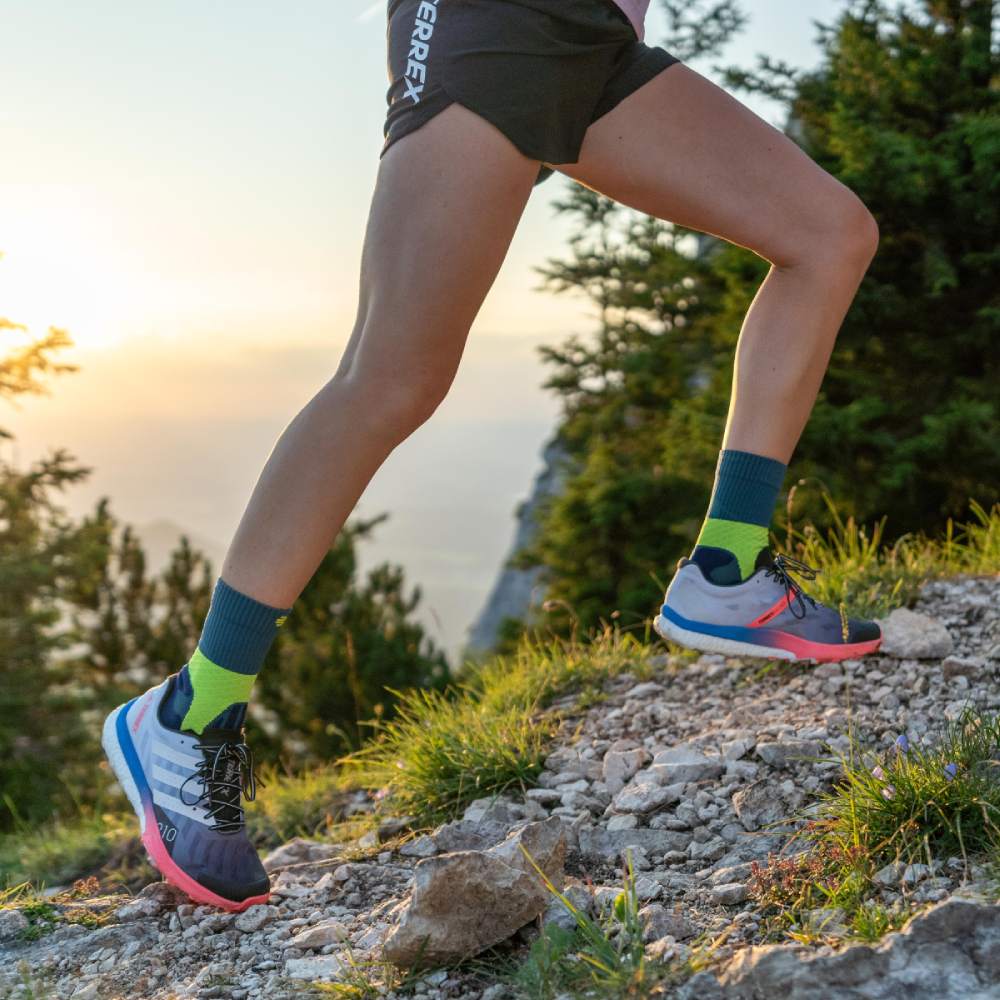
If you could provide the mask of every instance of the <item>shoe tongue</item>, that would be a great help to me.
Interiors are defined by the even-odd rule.
[[[199,743],[214,747],[225,743],[240,744],[244,742],[244,733],[242,728],[232,728],[210,727],[203,730],[199,737]]]

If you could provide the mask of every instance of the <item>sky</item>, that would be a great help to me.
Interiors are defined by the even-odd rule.
[[[381,144],[385,102],[384,0],[300,0],[296,3],[90,0],[84,6],[49,0],[0,0],[4,42],[0,81],[0,313],[39,334],[52,325],[68,329],[76,345],[62,356],[81,370],[54,381],[51,396],[0,405],[0,426],[15,432],[15,442],[0,444],[0,457],[23,466],[55,446],[67,447],[94,472],[64,499],[77,516],[107,495],[120,519],[142,526],[167,521],[198,538],[218,559],[224,551],[263,462],[284,426],[333,372],[353,323],[361,240]],[[398,561],[425,592],[423,619],[448,649],[457,650],[509,546],[516,504],[527,495],[558,406],[543,390],[537,347],[593,327],[586,301],[539,292],[536,266],[565,252],[568,229],[550,207],[567,182],[554,178],[534,191],[503,269],[473,329],[455,389],[433,419],[390,457],[361,500],[358,513],[392,515],[363,554],[365,562]],[[747,64],[759,51],[803,67],[816,63],[814,20],[829,21],[843,5],[837,0],[762,0],[750,3],[752,24],[720,60]],[[654,0],[646,40],[661,40],[666,26]],[[754,110],[780,125],[775,108],[756,103]],[[17,335],[5,333],[0,348],[17,345]]]

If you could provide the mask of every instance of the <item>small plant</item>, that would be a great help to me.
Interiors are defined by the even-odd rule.
[[[511,984],[522,996],[546,1000],[552,1000],[561,993],[570,988],[579,977],[580,971],[579,961],[574,957],[574,947],[577,935],[573,931],[555,924],[544,926],[539,936],[532,944],[528,956],[511,976]]]
[[[750,892],[776,932],[805,942],[829,938],[819,917],[824,912],[842,911],[843,924],[835,927],[838,937],[848,936],[871,941],[901,926],[913,913],[906,899],[889,909],[874,898],[879,889],[873,878],[883,866],[921,862],[932,866],[939,858],[1000,856],[1000,759],[1000,718],[984,719],[968,712],[948,729],[939,743],[930,749],[916,746],[902,733],[887,752],[875,759],[862,753],[855,740],[843,762],[844,776],[820,802],[818,812],[799,832],[808,849],[790,857],[770,856],[766,865],[752,863]]]
[[[770,854],[765,865],[752,861],[749,893],[763,911],[796,915],[804,911],[853,903],[863,890],[868,878],[866,857],[859,847],[845,848],[836,843],[820,841],[813,849],[786,857]]]
[[[808,831],[812,839],[862,850],[877,867],[898,860],[931,862],[935,857],[966,857],[995,851],[1000,843],[1000,759],[1000,716],[985,720],[968,711],[949,728],[940,743],[931,749],[913,745],[904,737],[873,766],[866,765],[856,749],[844,763],[844,776],[821,803],[817,821]]]
[[[873,888],[871,860],[860,847],[846,847],[836,842],[821,839],[804,852],[786,857],[770,855],[765,865],[752,861],[749,891],[768,923],[769,936],[781,938],[786,936],[801,943],[814,943],[849,936],[851,927],[844,927],[842,920],[850,921]]]
[[[406,994],[421,981],[422,972],[400,969],[386,962],[372,961],[358,961],[350,950],[338,956],[345,962],[338,976],[338,981],[331,983],[314,983],[308,988],[310,994],[325,997],[333,997],[337,1000],[376,1000],[390,992],[397,994]]]
[[[623,879],[623,888],[607,911],[594,918],[583,912],[566,896],[560,892],[529,857],[530,861],[548,889],[574,919],[575,931],[550,926],[545,928],[523,964],[511,975],[511,983],[526,1000],[549,1000],[566,991],[575,996],[600,998],[604,1000],[644,999],[661,995],[666,984],[677,980],[679,970],[675,966],[647,961],[643,941],[644,929],[631,861]]]
[[[852,936],[866,942],[876,942],[889,932],[899,930],[914,912],[905,902],[890,908],[875,900],[867,900],[857,907],[853,915],[850,926]]]

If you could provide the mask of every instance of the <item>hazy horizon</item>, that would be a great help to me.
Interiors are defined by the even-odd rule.
[[[119,518],[139,526],[165,520],[224,549],[273,442],[298,409],[333,372],[353,320],[361,239],[381,141],[385,87],[383,3],[359,0],[333,5],[307,0],[291,10],[256,1],[235,9],[180,0],[166,8],[94,0],[78,17],[50,0],[5,11],[5,58],[0,67],[0,254],[0,316],[28,325],[36,335],[50,325],[68,328],[77,345],[61,357],[82,371],[50,381],[52,395],[0,409],[0,425],[17,434],[0,452],[23,466],[50,448],[65,446],[95,472],[89,481],[65,495],[67,509],[78,516],[106,494]],[[537,347],[593,328],[593,315],[586,301],[540,293],[534,267],[565,251],[568,227],[550,208],[567,182],[556,177],[534,192],[503,270],[473,330],[455,389],[434,419],[398,450],[362,497],[359,514],[391,513],[363,555],[366,566],[386,559],[404,564],[408,580],[425,590],[424,619],[452,652],[487,593],[512,536],[514,508],[527,494],[556,415],[556,402],[544,393]],[[834,0],[773,0],[718,62],[748,63],[758,50],[800,66],[815,62],[811,18],[829,19],[844,6]],[[664,20],[657,10],[649,21],[648,40],[662,37]],[[752,107],[774,121],[775,109],[764,101]]]

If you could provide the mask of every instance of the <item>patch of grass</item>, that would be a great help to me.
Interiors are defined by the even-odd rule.
[[[644,925],[639,913],[640,905],[635,889],[634,874],[630,864],[623,881],[623,888],[608,911],[593,918],[583,912],[555,887],[539,868],[535,868],[549,890],[573,918],[576,926],[572,931],[550,925],[533,944],[527,958],[506,978],[516,996],[525,1000],[552,1000],[563,995],[610,1000],[645,1000],[666,995],[666,989],[684,979],[690,970],[682,963],[668,964],[647,960],[643,941]]]
[[[137,835],[133,814],[82,809],[74,818],[53,820],[36,828],[22,829],[0,836],[0,885],[7,887],[29,881],[41,886],[65,884],[82,875],[98,869],[117,848]]]
[[[336,998],[336,1000],[376,1000],[390,992],[399,995],[407,995],[419,986],[425,973],[412,970],[400,969],[388,962],[374,961],[358,961],[349,950],[346,956],[346,966],[340,974],[339,981],[331,983],[313,983],[308,988],[311,996]]]
[[[956,856],[968,861],[999,856],[1000,846],[1000,717],[983,719],[969,712],[947,729],[935,746],[914,746],[903,735],[890,751],[876,758],[863,754],[853,738],[850,753],[842,759],[843,776],[820,801],[817,810],[800,834],[809,846],[803,853],[787,857],[769,857],[767,865],[752,864],[750,892],[769,922],[772,933],[802,941],[854,938],[871,941],[901,926],[913,913],[904,884],[902,902],[888,909],[876,898],[881,889],[873,878],[886,865],[928,864]],[[840,911],[841,919],[824,928],[822,913]]]
[[[949,519],[940,538],[906,535],[891,545],[884,544],[885,517],[871,527],[858,524],[854,517],[843,517],[829,496],[824,496],[833,524],[824,534],[811,525],[795,530],[790,512],[786,549],[797,558],[820,570],[820,575],[808,585],[809,594],[831,607],[841,607],[849,614],[881,617],[915,599],[922,584],[930,579],[959,574],[996,574],[1000,569],[1000,504],[988,511],[973,501],[970,505],[971,521],[958,525]],[[789,496],[789,512],[794,500],[794,487]]]
[[[400,694],[395,718],[383,724],[370,744],[342,762],[353,772],[355,782],[364,788],[386,790],[388,807],[428,825],[452,818],[474,799],[500,794],[508,788],[531,786],[541,769],[548,747],[559,725],[558,716],[543,711],[555,697],[573,689],[584,699],[597,697],[605,680],[625,672],[648,677],[652,672],[647,660],[656,649],[630,635],[608,630],[591,645],[556,641],[544,645],[529,640],[515,653],[473,670],[461,685],[446,692],[414,691]]]
[[[821,802],[816,822],[809,827],[809,835],[815,840],[836,844],[845,850],[860,849],[877,866],[897,861],[930,863],[934,858],[980,855],[997,850],[1000,840],[1000,717],[983,718],[967,711],[958,721],[949,726],[940,742],[931,748],[908,743],[903,736],[897,746],[872,766],[856,749],[843,761],[844,776]]]
[[[878,941],[888,933],[900,929],[913,913],[912,909],[905,903],[889,907],[876,900],[867,900],[857,907],[850,924],[850,928],[853,938],[870,943]]]
[[[348,812],[350,794],[356,786],[351,783],[349,775],[331,764],[311,770],[292,774],[284,773],[277,767],[263,768],[260,777],[263,790],[253,802],[247,804],[247,822],[249,835],[262,849],[276,846],[296,836],[336,839]],[[352,832],[357,822],[349,824]]]
[[[581,970],[579,963],[575,960],[574,949],[577,939],[576,932],[553,924],[544,927],[540,935],[532,944],[526,959],[510,974],[510,984],[519,996],[550,1000],[574,987],[579,981]]]

